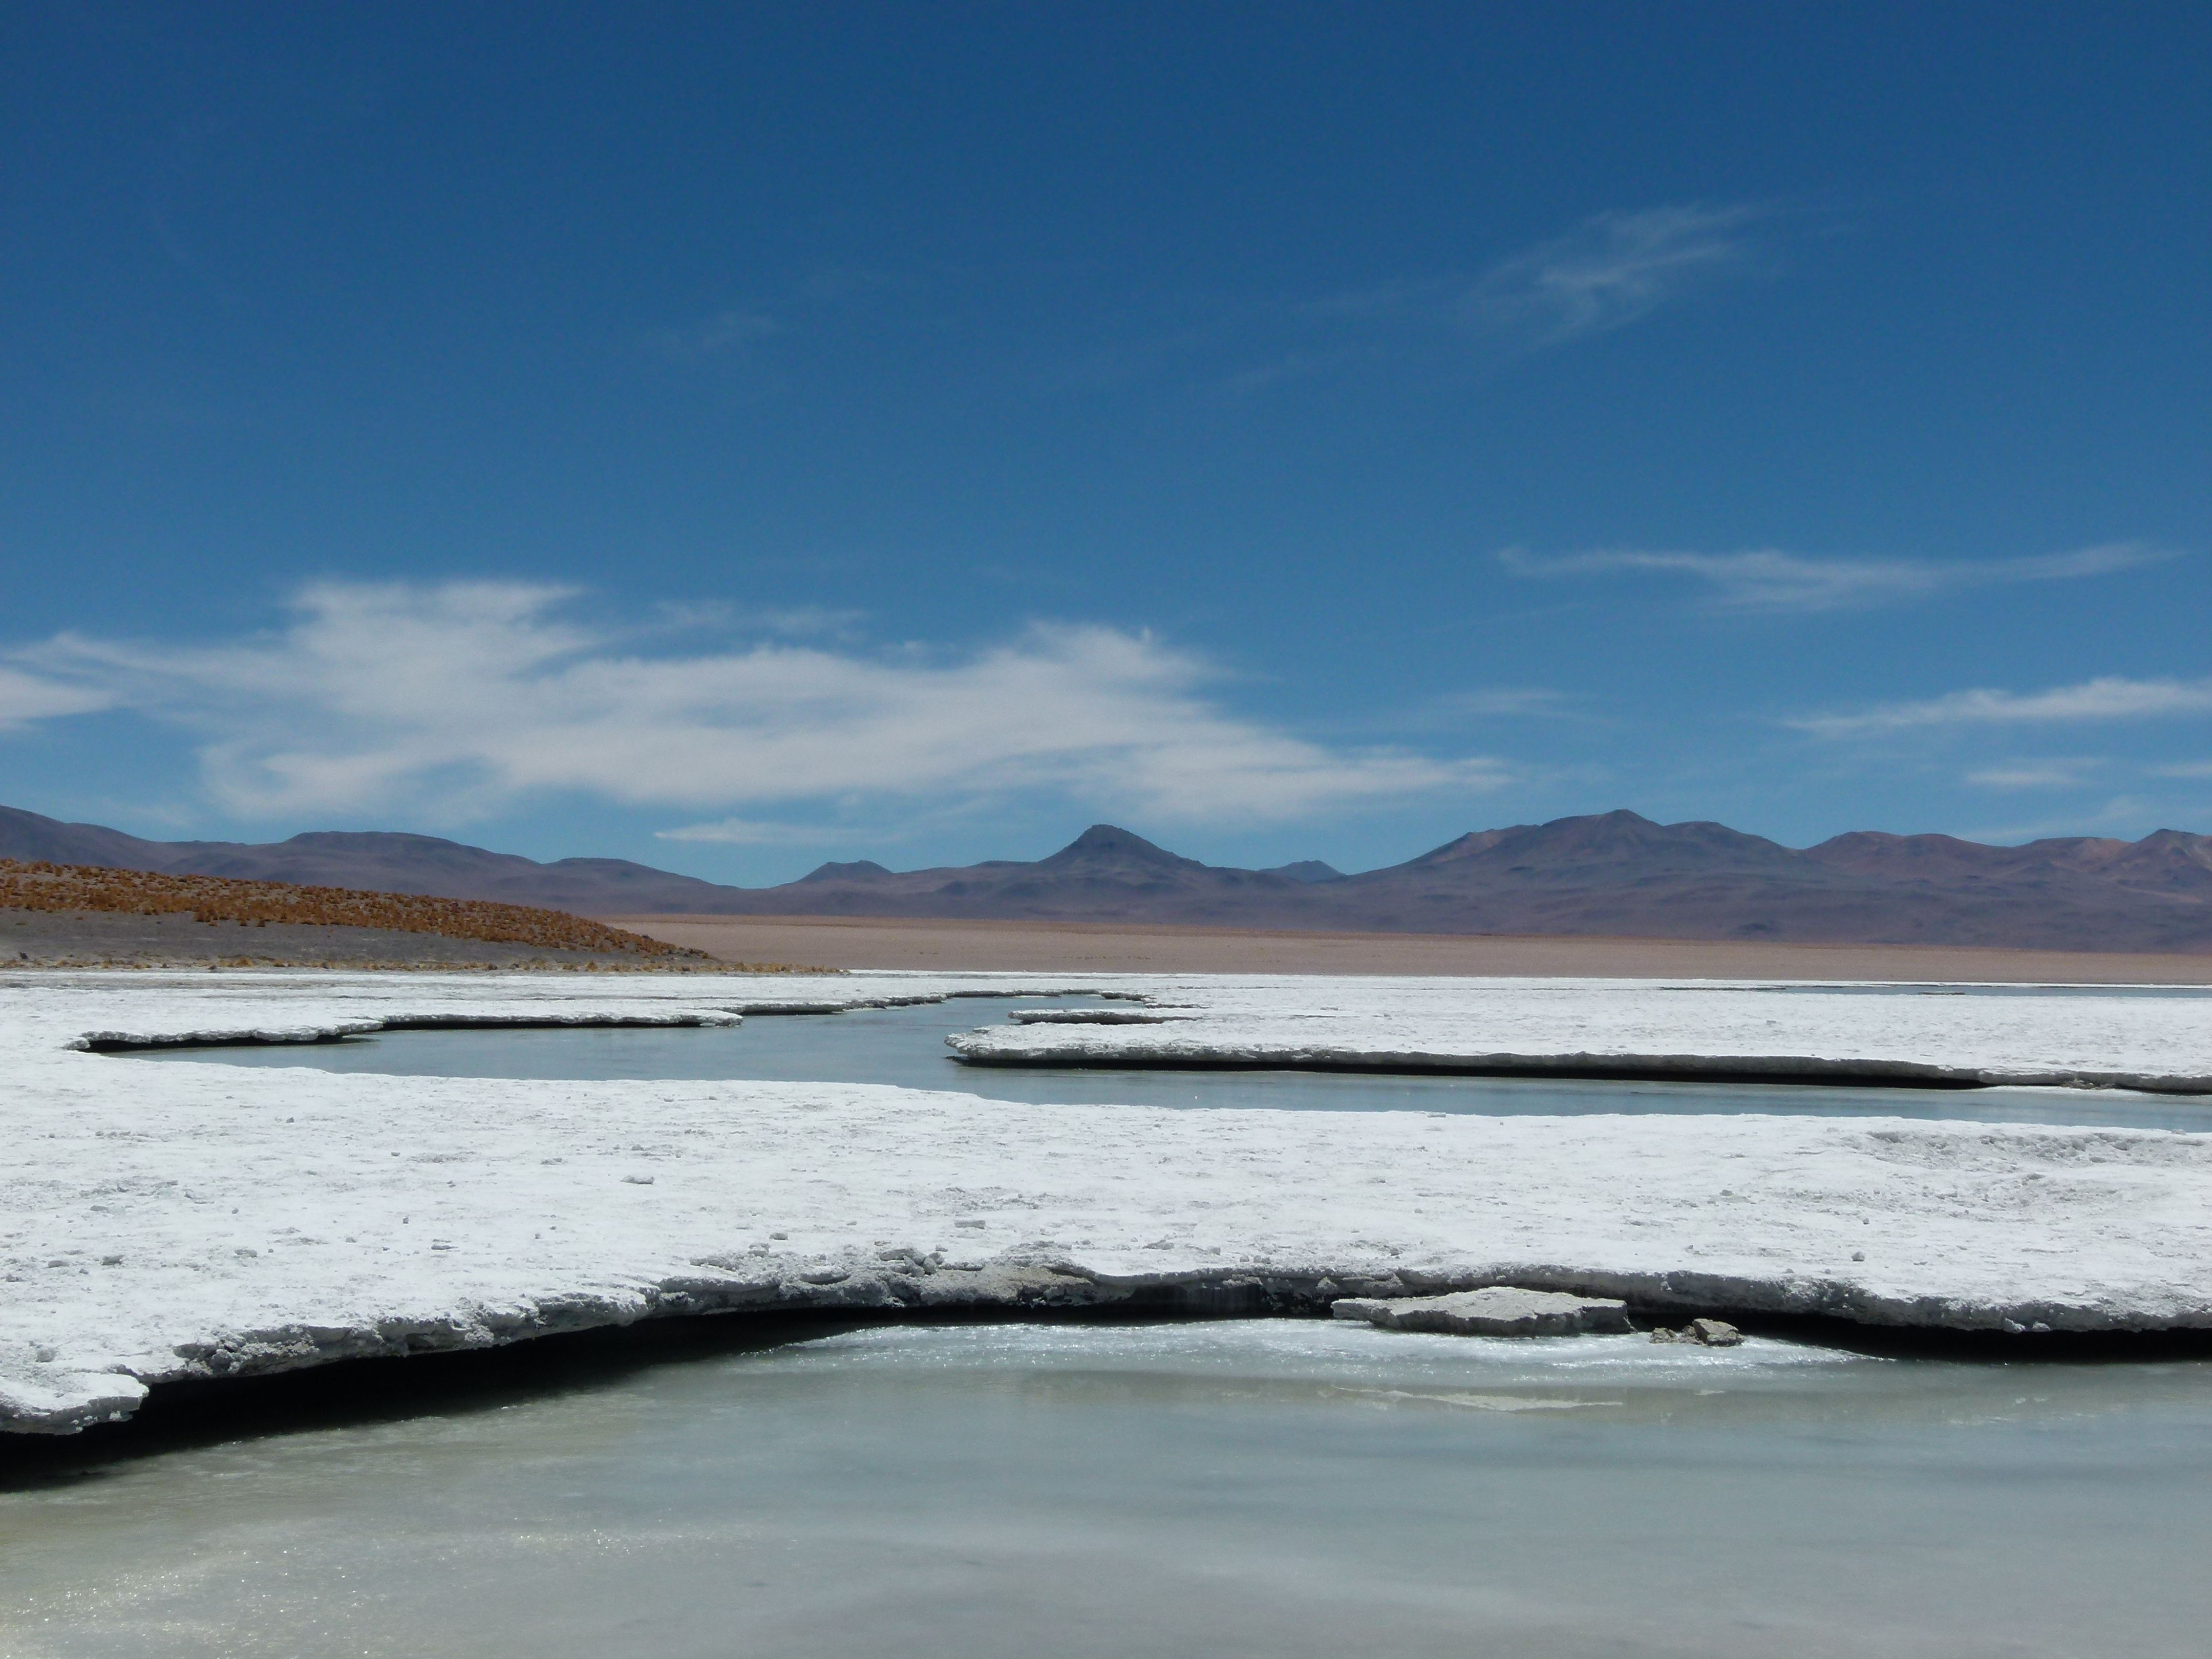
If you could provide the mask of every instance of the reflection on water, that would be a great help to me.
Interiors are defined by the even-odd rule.
[[[673,1364],[560,1395],[156,1455],[0,1496],[0,1631],[25,1659],[161,1656],[1528,1656],[2196,1655],[2212,1613],[2201,1547],[2212,1527],[2212,1367],[2202,1363],[2040,1367],[1874,1359],[1757,1340],[1735,1351],[1680,1350],[1623,1337],[1520,1343],[1392,1334],[1327,1322],[1267,1321],[1208,1325],[894,1327]]]
[[[1340,1110],[1413,1110],[1496,1115],[1782,1113],[2187,1129],[2212,1129],[2212,1102],[2128,1093],[2048,1089],[1942,1091],[1812,1085],[1387,1076],[1297,1073],[1037,1070],[963,1066],[951,1060],[942,1039],[1022,1006],[1085,1006],[1093,998],[979,1000],[828,1016],[750,1017],[738,1028],[397,1031],[336,1044],[143,1050],[129,1060],[289,1066],[402,1074],[562,1079],[744,1079],[868,1083],[957,1091],[1017,1103]]]

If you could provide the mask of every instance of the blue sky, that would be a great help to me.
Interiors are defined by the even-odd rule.
[[[309,828],[413,828],[544,856],[605,853],[749,883],[864,855],[897,866],[1041,854],[1104,818],[1218,862],[1391,863],[1470,828],[1612,808],[1724,822],[1798,844],[1862,827],[2001,838],[2212,828],[2211,10],[2201,6],[1332,5],[195,6],[2,3],[0,568],[0,801],[163,836],[276,837]]]

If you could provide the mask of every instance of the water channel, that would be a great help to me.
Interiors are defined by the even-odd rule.
[[[1042,1069],[961,1066],[943,1045],[945,1035],[999,1020],[1016,1008],[1102,1006],[1091,997],[1050,999],[957,999],[945,1003],[824,1015],[749,1017],[740,1027],[398,1030],[323,1044],[185,1048],[130,1051],[128,1061],[290,1066],[392,1074],[573,1079],[836,1081],[957,1091],[1012,1103],[1363,1111],[1408,1110],[1492,1115],[1672,1114],[1799,1114],[2212,1130],[2212,1100],[2112,1091],[2054,1089],[1929,1090],[1841,1085],[1686,1083],[1261,1072]]]

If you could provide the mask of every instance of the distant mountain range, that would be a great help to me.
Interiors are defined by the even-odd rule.
[[[1212,866],[1174,854],[1126,830],[1099,824],[1046,859],[895,873],[875,862],[827,863],[799,881],[762,890],[724,886],[616,859],[566,859],[546,864],[428,836],[383,832],[307,833],[279,843],[162,842],[0,807],[0,856],[505,901],[601,916],[661,914],[835,915],[1146,922],[1327,930],[1996,945],[2069,950],[2212,952],[2212,837],[2163,830],[2136,842],[2075,837],[1998,848],[1936,835],[1846,834],[1802,851],[1708,822],[1661,825],[1626,811],[1471,833],[1403,864],[1349,876],[1312,860],[1261,871]]]
[[[717,913],[749,892],[623,860],[606,859],[568,859],[546,863],[430,836],[392,832],[313,832],[275,843],[148,841],[100,826],[64,823],[15,809],[0,806],[0,857],[505,902],[587,914]]]

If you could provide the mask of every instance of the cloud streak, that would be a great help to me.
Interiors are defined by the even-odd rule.
[[[802,845],[812,848],[827,842],[862,839],[878,843],[886,837],[881,831],[803,823],[783,823],[732,817],[655,831],[655,839],[685,843],[750,847]]]
[[[1725,281],[1769,273],[1778,267],[1767,227],[1778,213],[1768,204],[1688,204],[1596,215],[1570,231],[1479,270],[1458,269],[1390,276],[1329,292],[1236,301],[1218,297],[1186,301],[1178,325],[1094,353],[1076,378],[1086,386],[1116,386],[1172,370],[1194,375],[1197,384],[1231,398],[1253,398],[1321,376],[1364,369],[1397,371],[1411,353],[1429,362],[1448,344],[1478,363],[1619,329]]]
[[[1976,769],[1966,774],[1965,781],[1972,786],[2007,790],[2078,787],[2087,782],[2088,775],[2099,769],[2100,763],[2094,760],[2053,760],[2015,763]]]
[[[2133,543],[2113,543],[2057,554],[1983,561],[1923,561],[1878,557],[1817,557],[1772,549],[1722,553],[1609,549],[1546,558],[1517,548],[1501,550],[1498,558],[1513,574],[1546,580],[1626,574],[1680,577],[1703,584],[1717,609],[1763,612],[1815,612],[1860,608],[1923,599],[1965,589],[2014,584],[2077,580],[2113,574],[2170,558],[2172,552]]]
[[[1091,626],[1035,626],[1009,641],[963,656],[884,655],[773,638],[684,654],[654,653],[655,641],[578,622],[574,591],[526,583],[436,586],[323,584],[302,591],[284,628],[221,645],[180,648],[65,634],[14,653],[0,691],[27,719],[104,707],[132,708],[192,732],[210,792],[230,810],[253,817],[422,805],[450,818],[492,811],[532,794],[576,792],[627,805],[748,814],[810,805],[986,799],[1036,790],[1174,821],[1289,820],[1370,801],[1486,787],[1505,781],[1504,768],[1487,759],[1437,759],[1400,749],[1330,747],[1224,708],[1207,689],[1219,678],[1206,661],[1142,635]],[[731,837],[768,832],[744,816]]]
[[[1927,729],[2107,721],[2183,715],[2212,711],[2212,680],[2148,679],[2103,677],[2074,684],[2024,695],[1990,688],[1966,690],[1929,700],[1889,703],[1856,713],[1802,717],[1784,721],[1787,726],[1825,737],[1843,738]]]
[[[1571,232],[1499,263],[1481,276],[1466,297],[1467,313],[1479,326],[1523,336],[1534,344],[1559,343],[1622,327],[1676,300],[1757,269],[1761,252],[1753,228],[1770,211],[1756,204],[1716,205],[1689,204],[1594,216]]]
[[[100,711],[112,705],[111,696],[95,686],[70,684],[0,666],[0,732],[19,729],[43,720]]]

